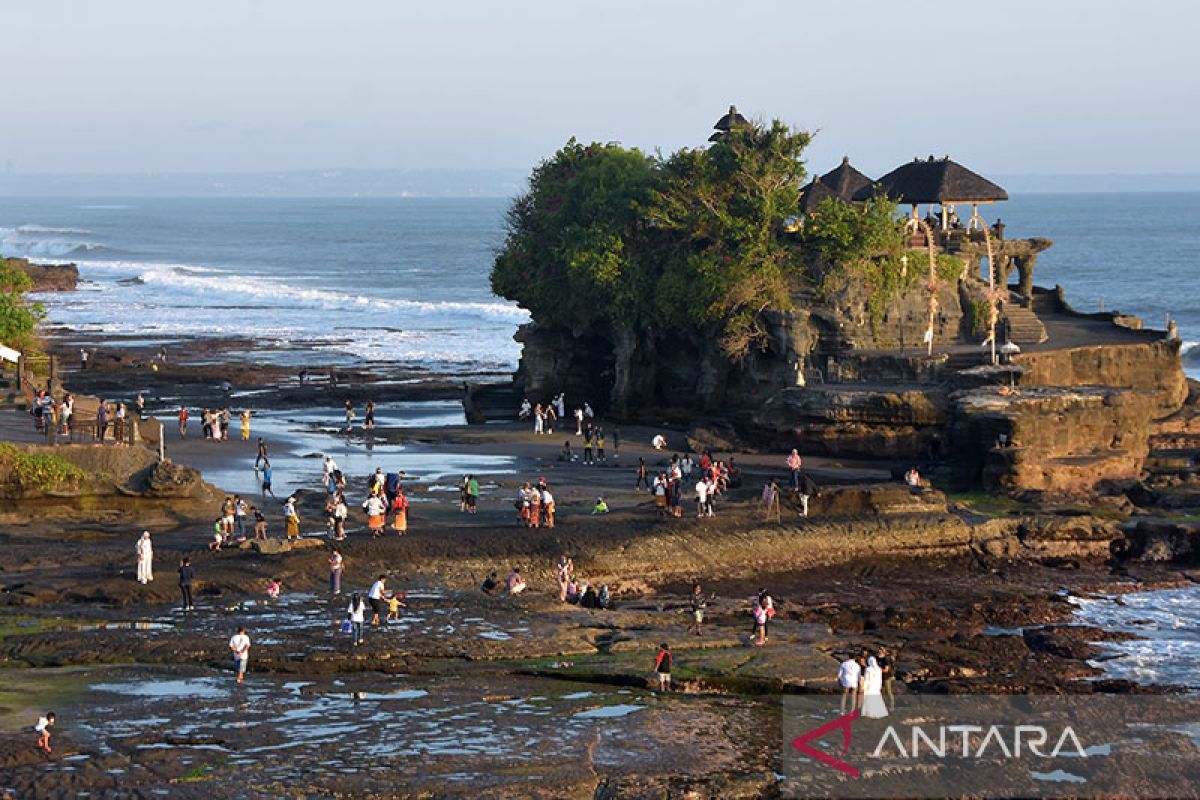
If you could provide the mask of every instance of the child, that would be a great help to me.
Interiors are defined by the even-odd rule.
[[[388,612],[385,618],[385,623],[399,622],[399,608],[408,606],[401,601],[404,595],[400,593],[394,593],[387,598]]]
[[[224,541],[224,525],[221,517],[217,517],[214,523],[213,534],[213,540],[208,546],[210,550],[219,552]]]
[[[668,643],[662,643],[656,659],[655,671],[659,684],[659,690],[665,692],[671,690],[671,682],[672,656]]]
[[[55,713],[51,712],[38,719],[34,727],[35,731],[38,735],[36,746],[48,753],[52,752],[50,744],[50,728],[54,725],[56,717]]]
[[[282,589],[281,582],[276,578],[272,578],[268,583],[266,589],[266,593],[271,600],[277,600],[279,597]]]
[[[602,514],[608,514],[609,509],[607,504],[603,497],[598,497],[592,512],[593,515]]]

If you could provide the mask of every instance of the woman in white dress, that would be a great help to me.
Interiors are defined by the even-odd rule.
[[[875,657],[870,657],[860,680],[861,716],[869,718],[882,718],[888,716],[888,710],[881,693],[882,689],[883,673]]]

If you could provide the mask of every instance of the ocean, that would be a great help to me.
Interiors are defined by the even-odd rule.
[[[488,275],[495,250],[503,242],[506,199],[158,199],[0,198],[0,254],[79,265],[82,281],[78,293],[41,296],[51,322],[85,330],[169,340],[173,337],[243,335],[279,341],[293,348],[262,353],[264,360],[300,362],[314,349],[331,363],[392,362],[460,372],[514,368],[520,351],[511,334],[529,315],[489,292]],[[1040,259],[1035,276],[1039,285],[1064,284],[1069,299],[1079,310],[1118,310],[1143,317],[1148,325],[1161,328],[1171,314],[1191,349],[1185,361],[1191,375],[1200,377],[1200,304],[1196,304],[1195,269],[1200,261],[1200,193],[1028,194],[982,210],[989,223],[1001,216],[1011,237],[1044,236],[1056,242]]]
[[[105,200],[101,199],[0,199],[0,254],[27,257],[43,263],[78,263],[81,277],[79,292],[41,295],[50,322],[81,330],[143,337],[150,341],[175,337],[240,335],[279,342],[285,349],[261,351],[260,358],[272,362],[350,364],[385,362],[459,373],[514,368],[520,350],[511,335],[528,314],[491,294],[487,278],[495,249],[502,243],[505,199],[368,200],[192,199]]]

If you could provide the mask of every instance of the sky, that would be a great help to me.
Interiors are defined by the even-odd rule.
[[[867,174],[880,174],[916,156],[948,155],[985,174],[1096,173],[1200,173],[1195,82],[1200,75],[1200,5],[1187,2],[1068,0],[944,3],[662,0],[581,2],[346,0],[213,0],[185,3],[151,0],[6,2],[3,14],[6,118],[0,129],[0,165],[9,173],[239,172],[335,168],[528,168],[573,137],[666,151],[704,144],[712,125],[731,103],[750,118],[779,119],[816,134],[807,159],[816,173],[834,167],[845,153]]]

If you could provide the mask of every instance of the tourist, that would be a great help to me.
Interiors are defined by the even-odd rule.
[[[352,646],[358,646],[364,643],[363,630],[365,619],[366,604],[359,593],[355,592],[351,597],[347,610],[347,619],[350,624],[350,630],[352,641]]]
[[[906,484],[910,487],[919,489],[922,488],[922,483],[920,475],[916,467],[913,466],[905,473],[904,480]]]
[[[656,450],[663,450],[667,448],[667,441],[662,434],[656,434],[652,439],[651,443],[653,448]]]
[[[596,460],[602,463],[606,461],[605,454],[605,445],[604,432],[602,427],[597,427],[595,432],[596,452]]]
[[[773,597],[769,593],[766,588],[760,588],[758,595],[758,602],[763,610],[765,618],[763,625],[763,638],[764,642],[769,640],[769,625],[776,613]]]
[[[408,512],[410,504],[408,499],[405,494],[402,487],[398,487],[396,495],[392,503],[391,508],[394,514],[393,525],[393,529],[397,534],[402,536],[406,534],[408,525]]]
[[[583,414],[586,420],[591,421],[594,417],[594,412],[592,408],[589,403],[585,402],[583,408]]]
[[[364,428],[367,430],[374,430],[375,426],[375,405],[373,400],[367,399],[365,406]]]
[[[862,716],[876,719],[888,716],[888,708],[881,695],[883,677],[882,672],[875,657],[870,657],[867,662],[867,668],[861,672],[860,681],[859,696]]]
[[[233,532],[234,520],[234,504],[233,499],[229,496],[225,496],[221,503],[220,512],[223,528],[226,538],[230,538]]]
[[[135,547],[137,558],[137,581],[143,585],[153,580],[152,568],[153,554],[153,548],[150,531],[146,530],[137,541]]]
[[[473,475],[469,475],[467,481],[467,509],[469,514],[476,514],[477,510],[477,506],[480,489],[478,481]]]
[[[670,508],[672,516],[676,518],[681,518],[682,514],[681,503],[682,505],[682,482],[679,476],[677,467],[673,467],[668,479],[668,491]]]
[[[386,584],[387,576],[381,573],[369,589],[368,596],[372,609],[372,625],[380,625],[381,615],[386,616],[385,604]]]
[[[654,480],[653,488],[653,492],[655,499],[655,505],[658,517],[665,516],[667,512],[667,481],[665,473],[659,473]]]
[[[540,402],[535,405],[533,415],[534,435],[540,435],[544,433],[545,414],[541,403]]]
[[[89,353],[86,349],[82,348],[80,350],[80,365],[81,371],[85,371],[88,369],[89,357]]]
[[[377,467],[370,477],[368,489],[371,494],[385,494],[385,488],[386,478],[381,467]]]
[[[593,447],[592,430],[589,426],[584,429],[584,446],[582,463],[586,465],[594,463],[593,454]]]
[[[329,494],[333,494],[336,490],[337,486],[334,477],[334,473],[338,471],[338,466],[331,455],[326,455],[323,462],[323,473],[322,480]]]
[[[106,440],[108,419],[108,409],[107,402],[102,398],[98,404],[97,412],[96,433],[96,437],[99,442],[103,444]]]
[[[34,729],[38,736],[36,746],[48,754],[52,752],[50,741],[51,736],[50,729],[55,724],[56,716],[54,712],[50,712],[43,716],[39,717],[35,724]]]
[[[767,612],[757,597],[753,604],[752,613],[754,624],[754,637],[753,644],[756,646],[763,646],[766,642],[765,632],[767,621]]]
[[[526,396],[522,401],[518,414],[518,420],[527,420],[532,412],[532,407],[528,398]]]
[[[862,667],[857,657],[851,656],[840,664],[838,675],[838,679],[842,689],[840,709],[841,714],[846,714],[847,697],[850,702],[850,711],[857,710],[858,700],[858,690],[862,671]]]
[[[268,455],[267,446],[263,438],[259,436],[257,443],[257,453],[254,466],[256,470],[260,467],[261,463],[268,460]]]
[[[384,623],[399,622],[399,608],[408,606],[403,601],[404,595],[394,592],[385,599],[388,607],[388,612]]]
[[[692,622],[689,626],[686,632],[689,634],[693,633],[698,636],[702,636],[702,626],[704,619],[704,609],[706,608],[708,600],[703,596],[701,585],[696,583],[689,598],[688,605],[692,618]]]
[[[384,478],[383,489],[390,509],[394,505],[397,495],[401,492],[404,473],[399,471],[387,473]]]
[[[648,478],[648,469],[646,464],[644,458],[639,457],[639,463],[636,472],[635,491],[640,491],[643,484],[647,490],[651,490],[651,484]]]
[[[558,416],[552,404],[547,404],[545,407],[545,433],[551,436],[554,432],[555,426]]]
[[[483,593],[490,596],[494,594],[499,585],[497,572],[493,571],[481,584],[480,589]]]
[[[267,595],[270,600],[277,600],[281,594],[282,588],[281,581],[277,578],[273,578],[268,581],[265,590]]]
[[[250,513],[254,519],[254,539],[257,541],[265,541],[268,539],[266,525],[266,520],[265,516],[261,510],[255,506],[250,506]]]
[[[466,512],[468,508],[468,485],[470,476],[464,475],[459,484],[460,506],[460,513]]]
[[[605,514],[609,513],[609,508],[603,497],[598,497],[592,511],[592,515]]]
[[[877,657],[877,661],[882,673],[882,692],[887,697],[891,709],[895,709],[894,687],[895,677],[895,665],[886,647],[880,647]]]
[[[363,502],[362,506],[367,516],[367,525],[373,538],[379,538],[386,523],[386,515],[387,509],[383,498],[378,494],[373,493]]]
[[[229,644],[237,671],[237,683],[242,685],[248,662],[251,642],[244,626],[238,628],[237,633],[230,639]]]
[[[572,450],[571,445],[569,440],[566,440],[560,449],[560,453],[558,459],[560,461],[569,463],[575,461],[575,456]]]
[[[704,517],[708,506],[708,483],[706,479],[701,477],[695,485],[695,493],[698,510],[697,517]]]
[[[598,608],[598,595],[594,586],[585,583],[580,586],[581,593],[579,599],[579,606],[586,608]]]
[[[555,524],[554,516],[555,510],[555,501],[553,495],[547,486],[540,493],[540,511],[545,527],[554,528]]]
[[[818,494],[818,488],[815,482],[807,473],[801,471],[799,479],[798,497],[801,505],[801,515],[807,518],[809,515],[809,504],[810,498]]]
[[[507,593],[511,596],[515,596],[520,594],[528,587],[521,575],[518,567],[514,567],[508,576],[505,583]]]
[[[344,413],[346,425],[345,430],[347,432],[351,432],[353,427],[353,422],[356,416],[352,402],[349,398],[344,401]]]
[[[262,496],[270,495],[273,499],[275,497],[272,486],[273,470],[269,460],[264,460],[261,471],[262,489]]]
[[[560,590],[560,603],[566,603],[567,588],[574,574],[574,568],[573,563],[569,555],[564,553],[559,560],[556,569],[556,574],[558,583]]]
[[[187,408],[181,406],[177,414],[179,434],[181,439],[186,439],[187,435],[189,418],[189,413]]]
[[[231,412],[228,407],[223,407],[220,412],[220,419],[221,441],[228,441],[228,431],[232,417]]]
[[[120,402],[117,404],[114,425],[114,438],[119,443],[127,443],[126,430],[126,424],[127,414],[124,402]]]
[[[290,496],[286,499],[283,512],[285,517],[285,535],[288,540],[297,539],[300,535],[300,519],[296,509],[296,502],[294,496]]]
[[[328,559],[329,567],[329,584],[331,594],[336,596],[341,594],[341,580],[344,568],[344,559],[338,550],[334,549]]]
[[[574,412],[574,416],[577,424],[576,436],[582,436],[583,432],[583,428],[584,412],[582,407],[577,407]]]
[[[664,642],[660,645],[660,649],[656,658],[654,670],[658,680],[658,687],[660,691],[667,692],[671,690],[671,675],[673,658],[668,644]]]
[[[143,394],[140,392],[136,395],[135,404],[138,419],[144,419],[144,412],[145,402]]]
[[[70,436],[71,432],[70,421],[73,414],[74,402],[73,396],[69,392],[64,394],[60,407],[61,427],[61,431],[63,435]]]
[[[565,407],[566,409],[565,400],[565,393],[560,392],[557,397],[552,400],[552,404],[555,408],[557,416],[562,419],[566,414]]]
[[[245,519],[248,509],[248,505],[239,495],[235,495],[233,499],[233,528],[239,541],[244,541],[245,537],[244,528]]]
[[[334,520],[334,541],[344,541],[347,537],[345,525],[349,512],[344,494],[339,491],[334,497],[334,508],[333,512]]]
[[[611,595],[607,584],[603,584],[597,596],[596,607],[601,610],[608,610],[611,606]]]
[[[250,437],[251,425],[251,411],[248,409],[243,409],[240,414],[240,430],[242,441],[248,441]]]
[[[221,517],[216,517],[214,521],[213,530],[213,539],[208,545],[208,549],[215,552],[219,552],[225,540],[224,525]]]
[[[194,609],[192,593],[192,587],[195,576],[194,570],[189,558],[183,558],[178,569],[180,591],[182,596],[183,606],[182,610],[186,612]]]
[[[580,597],[580,585],[574,578],[568,583],[566,595],[566,602],[569,604],[578,604]]]

